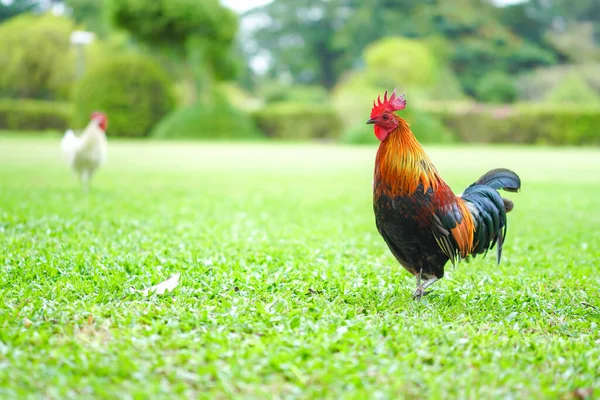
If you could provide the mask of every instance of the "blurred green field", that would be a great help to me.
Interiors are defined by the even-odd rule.
[[[492,167],[513,168],[523,179],[522,193],[506,195],[515,201],[501,265],[496,267],[494,255],[452,268],[420,304],[410,299],[415,281],[398,266],[375,229],[371,200],[372,172],[376,145],[361,147],[314,145],[111,141],[108,164],[96,174],[89,196],[82,194],[73,175],[61,159],[57,137],[0,137],[0,396],[4,398],[317,398],[559,398],[590,387],[600,396],[600,151],[593,149],[502,147],[428,147],[428,153],[456,193]],[[129,288],[144,289],[177,272],[181,272],[180,284],[173,293],[145,297]]]

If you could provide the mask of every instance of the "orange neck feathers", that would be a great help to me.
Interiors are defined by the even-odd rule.
[[[400,117],[396,115],[398,122],[398,128],[392,132],[388,136],[380,145],[376,156],[375,177],[375,185],[381,184],[378,189],[383,193],[391,197],[413,194],[421,183],[425,192],[431,187],[435,191],[442,181],[435,167],[415,137],[406,121]]]

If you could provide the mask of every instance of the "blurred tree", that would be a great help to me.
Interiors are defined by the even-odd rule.
[[[498,18],[498,11],[491,3],[481,0],[461,0],[451,3],[438,0],[436,7],[425,7],[420,9],[415,16],[418,21],[419,35],[426,36],[432,32],[437,32],[445,37],[452,48],[449,59],[453,69],[467,94],[478,98],[478,86],[491,72],[498,70],[508,73],[514,73],[524,70],[552,64],[556,62],[556,57],[554,52],[542,48],[521,38],[507,28]]]
[[[332,0],[327,2],[316,0],[276,0],[265,6],[252,10],[247,16],[258,21],[268,22],[253,34],[256,49],[268,49],[273,61],[271,65],[271,75],[276,76],[289,73],[294,81],[301,83],[318,83],[327,88],[331,88],[337,80],[341,69],[339,64],[342,57],[344,48],[336,45],[336,32],[345,22],[353,10],[348,6],[349,0]]]
[[[127,33],[123,32],[116,32],[108,35],[102,38],[94,40],[91,44],[85,47],[85,69],[87,70],[95,68],[99,64],[103,64],[106,60],[109,54],[110,58],[127,54],[135,54],[138,50],[131,44]]]
[[[565,55],[569,62],[582,64],[600,61],[600,48],[594,38],[594,25],[590,22],[583,22],[575,24],[570,24],[562,31],[553,31],[548,34],[549,40]]]
[[[65,0],[65,4],[72,10],[72,18],[78,23],[85,25],[86,29],[96,33],[101,36],[108,34],[108,24],[105,18],[104,7],[105,9],[105,0]]]
[[[330,90],[335,85],[342,73],[356,65],[365,47],[373,41],[385,36],[396,35],[415,36],[415,29],[410,18],[405,18],[420,4],[426,4],[432,1],[402,0],[275,0],[269,4],[254,9],[245,14],[245,18],[257,21],[259,28],[254,30],[245,48],[251,55],[267,50],[272,60],[269,73],[272,77],[291,75],[292,80],[298,83],[317,83]]]
[[[66,18],[54,16],[50,14],[41,15],[24,14],[11,19],[0,26],[0,72],[0,93],[7,96],[37,98],[64,98],[68,97],[70,86],[74,80],[74,62],[70,48],[70,34],[75,28],[72,21]]]
[[[477,88],[477,95],[480,100],[493,103],[513,103],[517,98],[517,89],[513,78],[507,74],[501,71],[492,71],[482,79],[481,83]]]
[[[198,94],[203,94],[206,101],[212,90],[212,83],[215,79],[220,80],[229,79],[235,75],[237,63],[233,51],[234,40],[237,29],[237,17],[232,11],[220,5],[219,0],[159,0],[151,2],[144,0],[108,0],[108,13],[114,25],[127,31],[140,42],[162,50],[163,54],[182,61],[184,67],[182,73],[192,87],[190,102],[194,102]]]
[[[575,26],[581,23],[589,23],[592,28],[592,36],[596,44],[600,44],[600,1],[596,0],[579,0],[575,1],[569,0],[530,0],[522,5],[527,13],[535,18],[544,22],[547,27],[547,31],[551,31],[555,37]]]
[[[421,40],[398,37],[389,37],[373,43],[365,50],[364,57],[366,64],[366,72],[371,82],[377,86],[386,87],[394,86],[401,82],[404,88],[430,88],[436,84],[439,74],[439,68],[435,57],[425,42]]]
[[[36,0],[14,0],[11,2],[4,2],[0,1],[0,23],[8,19],[23,13],[32,11],[37,7],[39,2]]]
[[[543,47],[549,46],[545,39],[546,34],[551,25],[551,17],[544,13],[538,12],[532,9],[531,5],[531,1],[512,5],[496,9],[500,21],[511,30],[514,34],[518,35],[527,40]]]
[[[579,0],[575,1],[569,0],[529,0],[525,5],[528,10],[533,14],[539,15],[555,24],[554,29],[560,29],[562,25],[577,21],[579,22],[588,21],[600,24],[600,3],[596,0]]]
[[[463,95],[452,72],[442,65],[443,56],[434,56],[434,50],[439,48],[442,42],[422,39],[410,39],[402,37],[388,37],[375,42],[365,49],[363,57],[366,61],[366,67],[362,70],[353,72],[344,78],[333,90],[331,100],[336,111],[353,134],[357,132],[365,132],[363,128],[356,128],[364,125],[365,109],[369,109],[374,99],[381,95],[384,88],[390,91],[397,88],[399,94],[404,92],[412,105],[410,110],[418,109],[421,104],[442,99],[447,100],[455,100],[462,99]]]
[[[470,95],[476,95],[478,82],[492,70],[499,69],[509,73],[556,63],[556,55],[551,46],[542,41],[544,20],[540,20],[537,26],[533,26],[525,33],[531,36],[531,40],[524,40],[516,30],[517,26],[506,23],[510,18],[502,13],[488,0],[457,0],[452,2],[439,0],[312,0],[275,0],[269,4],[249,11],[245,16],[255,26],[244,49],[253,56],[267,51],[271,62],[267,73],[274,77],[290,76],[296,83],[317,83],[332,89],[345,71],[361,66],[361,54],[370,43],[383,37],[400,36],[419,38],[442,37],[445,47],[435,49],[444,53],[439,59],[449,63],[459,78],[462,86]],[[519,14],[524,22],[538,21]]]

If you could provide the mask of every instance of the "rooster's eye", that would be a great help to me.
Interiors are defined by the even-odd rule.
[[[388,119],[388,115],[383,115],[383,119],[386,120]]]

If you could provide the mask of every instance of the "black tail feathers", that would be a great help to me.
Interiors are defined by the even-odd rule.
[[[475,222],[474,247],[472,254],[485,254],[498,243],[497,252],[497,261],[500,262],[503,245],[507,230],[507,220],[506,213],[511,211],[514,207],[514,203],[508,199],[502,198],[498,192],[500,189],[512,192],[518,192],[521,186],[521,181],[517,174],[507,169],[500,168],[492,170],[485,174],[465,190],[461,197],[470,204],[469,208]]]
[[[502,198],[504,205],[505,209],[507,213],[511,211],[514,207],[514,202],[508,199],[504,198]]]
[[[497,190],[503,190],[511,192],[518,192],[521,186],[521,181],[518,175],[512,171],[504,168],[500,168],[491,170],[482,176],[470,186],[481,185],[485,185]]]

